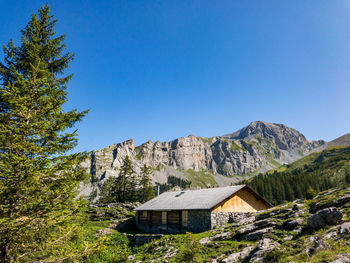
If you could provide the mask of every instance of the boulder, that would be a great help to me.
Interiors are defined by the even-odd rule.
[[[202,246],[203,245],[207,244],[211,242],[211,239],[209,237],[205,237],[201,239],[200,238],[199,242]]]
[[[298,219],[287,221],[286,222],[282,224],[281,228],[287,230],[292,230],[296,228],[301,225],[304,221],[302,218],[298,218]]]
[[[251,232],[243,236],[242,239],[244,239],[250,241],[254,241],[258,240],[262,238],[264,234],[268,233],[272,231],[273,227],[269,227],[267,228],[262,229],[252,232]]]
[[[350,202],[350,193],[349,195],[348,193],[343,196],[335,200],[324,203],[313,203],[310,207],[309,211],[312,213],[314,213],[319,210],[322,209],[330,207],[338,207],[342,206],[347,203]]]
[[[342,235],[346,235],[350,233],[350,222],[346,222],[346,223],[341,224],[339,228],[339,233]]]
[[[266,219],[258,221],[257,221],[251,224],[245,226],[238,230],[236,235],[244,235],[251,232],[268,227],[274,226],[277,224],[271,219]]]
[[[339,222],[340,222],[343,216],[342,212],[338,210],[334,207],[330,207],[324,209],[309,217],[307,221],[308,225],[309,226],[314,229],[318,229],[323,228],[328,225],[335,225]]]
[[[311,237],[307,239],[311,244],[312,246],[306,249],[307,254],[310,256],[314,254],[315,252],[327,249],[328,248],[328,244],[322,239],[317,236],[311,236]]]
[[[219,233],[209,237],[205,237],[199,240],[199,243],[203,245],[210,243],[212,241],[219,241],[226,240],[230,238],[232,234],[231,232],[226,232],[222,233]]]
[[[337,236],[337,231],[335,230],[333,230],[329,232],[324,236],[326,239],[335,239]]]
[[[236,261],[241,260],[247,257],[254,248],[253,246],[249,246],[245,248],[242,251],[235,253],[232,254],[220,262],[223,263],[229,263],[238,262]]]
[[[337,254],[337,259],[329,263],[350,263],[349,255],[347,254],[339,254],[338,256]]]
[[[271,243],[271,240],[267,238],[264,238],[260,240],[258,244],[258,249],[263,250],[265,250],[269,248]]]
[[[296,228],[301,225],[305,221],[301,218],[297,218],[297,219],[287,221],[282,224],[281,228],[287,230],[292,230]]]
[[[218,241],[227,240],[232,235],[231,232],[223,232],[225,233],[221,233],[215,234],[216,235],[210,237],[210,240],[214,241]]]

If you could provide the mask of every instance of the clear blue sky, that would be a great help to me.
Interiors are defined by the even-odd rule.
[[[66,108],[91,109],[90,113],[79,126],[79,145],[76,150],[87,150],[98,149],[133,137],[137,145],[150,139],[164,141],[191,134],[208,137],[230,133],[256,120],[283,123],[300,131],[309,139],[320,139],[331,140],[350,131],[350,1],[330,0],[240,1],[169,0],[165,1],[122,1],[70,0],[48,1],[30,0],[24,1],[0,0],[1,11],[0,24],[0,43],[4,44],[10,39],[18,40],[22,29],[30,18],[30,14],[47,2],[58,21],[57,32],[67,34],[67,48],[77,55],[70,69],[75,75],[69,86],[69,102]]]

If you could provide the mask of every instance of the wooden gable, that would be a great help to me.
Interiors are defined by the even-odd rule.
[[[251,189],[248,186],[243,188],[221,202],[212,209],[213,212],[256,212],[262,210],[267,209],[271,207],[271,205]]]

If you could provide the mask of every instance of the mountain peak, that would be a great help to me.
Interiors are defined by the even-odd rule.
[[[264,122],[265,121],[253,121],[247,126],[241,129],[234,133],[225,136],[231,139],[236,140],[250,140],[259,137],[265,138],[275,143],[281,150],[286,150],[298,147],[307,141],[304,135],[294,129],[281,124]]]

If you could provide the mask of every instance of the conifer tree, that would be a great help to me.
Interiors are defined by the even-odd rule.
[[[118,185],[117,178],[113,177],[108,177],[102,185],[100,190],[100,194],[99,203],[106,203],[104,204],[110,203],[114,203],[118,201],[117,199],[118,197]]]
[[[145,164],[145,165],[142,166],[141,171],[141,178],[140,183],[139,196],[138,201],[143,202],[145,202],[151,199],[155,196],[153,185],[152,185],[150,176],[151,176],[153,172],[151,167],[150,167]]]
[[[119,174],[115,181],[117,189],[117,195],[118,193],[117,201],[122,202],[131,201],[133,195],[135,195],[136,191],[136,183],[134,186],[134,182],[135,178],[132,163],[129,157],[127,156],[126,156],[123,161]]]
[[[37,14],[33,14],[29,22],[21,32],[20,46],[16,46],[12,40],[4,48],[4,59],[0,67],[0,139],[0,262],[31,262],[42,261],[59,262],[71,259],[78,260],[82,250],[89,251],[84,243],[73,245],[69,242],[83,233],[79,224],[82,217],[82,210],[83,200],[75,200],[77,186],[84,178],[85,174],[77,165],[87,156],[83,153],[66,155],[67,151],[75,147],[77,143],[76,132],[65,131],[71,128],[86,115],[87,111],[80,112],[76,110],[64,111],[61,106],[67,101],[67,84],[73,75],[64,75],[64,71],[73,59],[73,54],[66,51],[66,47],[64,43],[65,35],[57,36],[54,29],[57,21],[50,15],[49,6],[44,6],[39,9]]]

